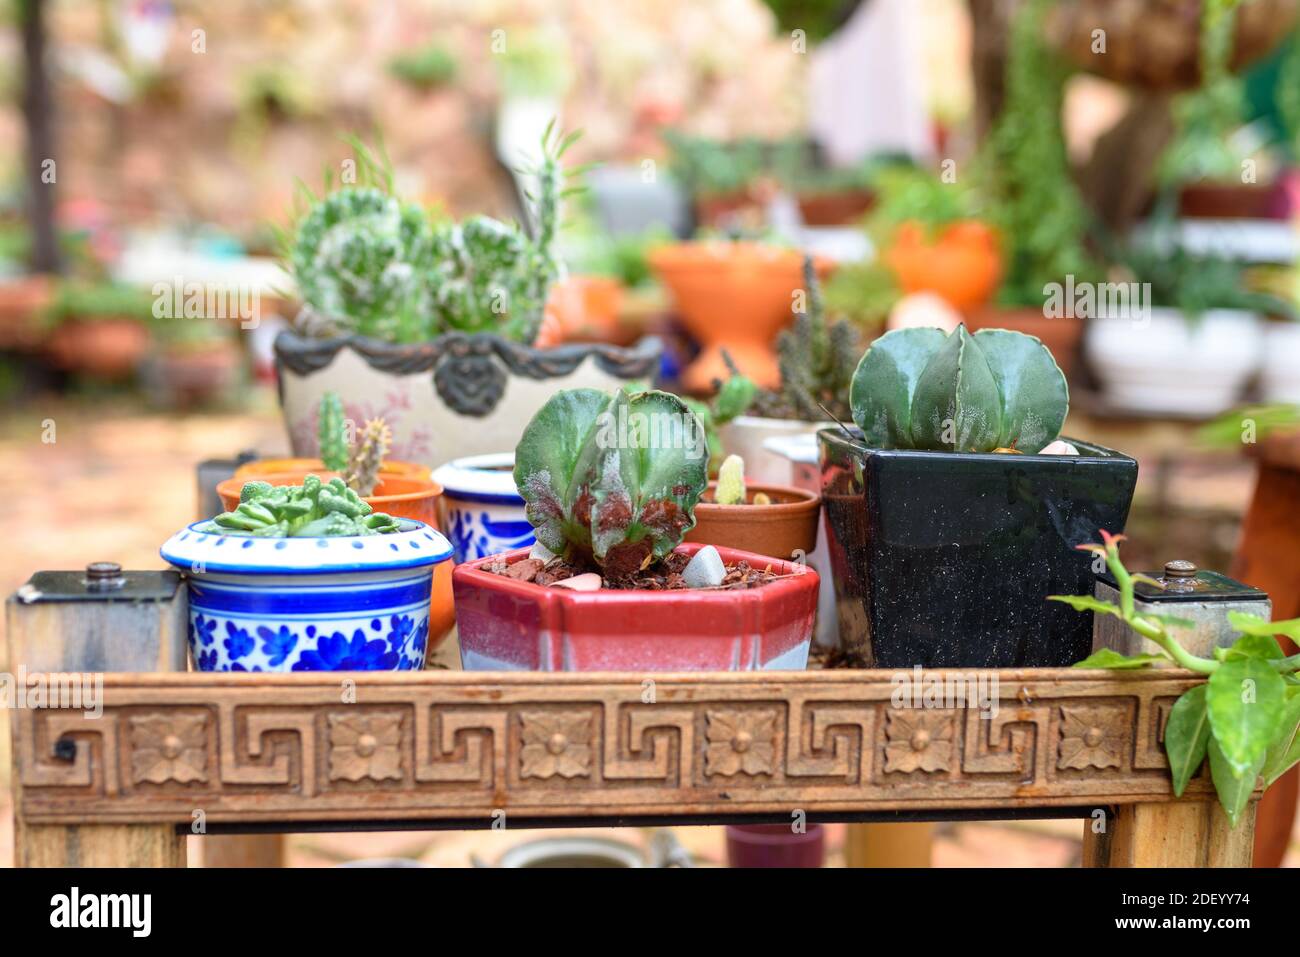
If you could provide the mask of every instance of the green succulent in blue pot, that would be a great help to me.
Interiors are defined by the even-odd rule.
[[[1037,338],[1009,330],[985,329],[971,335],[963,325],[950,333],[930,328],[897,329],[876,340],[860,360],[849,389],[849,402],[856,428],[823,429],[818,433],[825,505],[844,654],[866,667],[991,667],[1066,666],[1086,655],[1091,643],[1091,621],[1041,607],[1041,587],[1078,591],[1091,586],[1093,570],[1076,546],[1089,540],[1090,526],[1123,529],[1138,474],[1135,460],[1100,446],[1059,436],[1069,410],[1069,385],[1051,353]]]

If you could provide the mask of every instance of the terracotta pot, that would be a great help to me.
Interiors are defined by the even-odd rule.
[[[896,275],[900,286],[905,293],[932,292],[941,296],[959,311],[972,310],[988,302],[996,289],[1002,275],[1002,259],[995,232],[982,222],[971,220],[955,223],[945,228],[932,240],[927,238],[925,230],[919,223],[907,222],[899,226],[889,247],[884,251],[883,259]]]
[[[717,485],[713,481],[695,509],[696,525],[685,537],[686,541],[737,549],[766,556],[804,560],[816,549],[821,497],[815,492],[790,486],[756,484],[747,487],[747,501],[751,502],[756,492],[766,493],[772,502],[767,505],[719,505],[712,501]]]
[[[658,372],[662,347],[652,336],[626,348],[600,343],[577,343],[548,348],[531,348],[492,334],[449,333],[422,343],[394,344],[358,336],[310,340],[288,331],[278,334],[274,344],[281,403],[294,455],[318,456],[317,415],[322,394],[334,391],[343,400],[345,416],[358,422],[381,415],[393,431],[392,455],[434,468],[453,459],[514,448],[531,416],[558,390],[587,387],[613,391],[628,382],[652,379]]]
[[[440,485],[427,476],[382,474],[375,494],[364,499],[376,510],[400,518],[414,519],[439,529],[438,500],[443,491]],[[449,633],[455,621],[451,589],[451,562],[441,562],[435,566],[429,620],[429,649],[436,647]],[[328,478],[338,474],[312,468],[304,468],[299,470],[268,473],[239,474],[218,484],[217,491],[225,510],[231,510],[239,504],[240,491],[245,481],[260,480],[275,485],[300,485],[307,474],[312,473]],[[410,463],[390,463],[411,468]]]
[[[234,478],[248,480],[270,474],[285,472],[315,472],[319,475],[325,467],[319,458],[272,458],[258,460],[241,465],[234,473]],[[380,468],[381,477],[398,476],[419,479],[429,479],[432,470],[424,464],[386,460]]]
[[[875,206],[877,196],[871,191],[864,189],[835,192],[799,194],[796,199],[803,223],[808,226],[836,226],[856,224]]]
[[[1063,371],[1070,374],[1076,362],[1086,322],[1082,317],[1066,316],[1055,318],[1044,316],[1042,307],[1007,307],[987,306],[972,310],[963,317],[970,333],[987,328],[1005,329],[1019,332],[1038,338],[1049,350]]]
[[[235,341],[223,339],[200,347],[166,348],[154,351],[143,360],[140,368],[141,380],[154,404],[164,407],[185,409],[210,402],[230,392],[241,378],[244,352]]]
[[[623,298],[623,287],[616,279],[602,276],[569,276],[553,286],[546,308],[553,315],[559,327],[554,332],[561,341],[613,341],[617,338]]]
[[[775,387],[781,379],[772,345],[776,333],[791,320],[792,293],[802,285],[802,254],[798,251],[745,242],[690,242],[663,246],[649,252],[649,263],[671,292],[683,324],[702,347],[702,353],[682,372],[682,381],[689,392],[709,392],[715,379],[724,379],[729,375],[723,355],[724,347],[742,371],[762,387]],[[829,260],[817,260],[816,269],[822,277],[833,268]]]
[[[1286,221],[1291,213],[1289,197],[1284,183],[1248,184],[1233,182],[1207,182],[1188,183],[1179,190],[1179,213],[1183,218],[1204,219],[1258,219]]]
[[[0,281],[0,349],[28,350],[38,346],[46,336],[40,318],[51,300],[53,287],[50,278],[45,275],[28,275]]]
[[[122,380],[133,374],[149,347],[149,330],[142,322],[128,318],[101,318],[92,320],[68,320],[59,325],[50,339],[49,349],[56,364],[66,370],[108,380]]]
[[[587,592],[523,582],[483,570],[482,565],[503,558],[511,564],[527,557],[528,549],[458,565],[452,573],[462,661],[465,670],[616,671],[687,671],[802,670],[806,665],[817,600],[818,576],[809,567],[734,549],[719,548],[725,562],[746,561],[755,566],[770,565],[782,579],[753,589],[611,590]],[[678,548],[692,555],[702,545],[687,543]]]
[[[693,202],[693,210],[697,227],[714,228],[722,228],[738,220],[745,220],[760,223],[764,220],[766,200],[748,190],[726,194],[698,195]]]

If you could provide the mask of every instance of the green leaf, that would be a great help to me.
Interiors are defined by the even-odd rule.
[[[1168,657],[1162,654],[1142,654],[1131,656],[1127,656],[1108,648],[1101,648],[1083,660],[1072,666],[1076,668],[1101,668],[1115,670],[1131,670],[1145,667],[1153,663],[1169,661]]]
[[[1278,642],[1272,635],[1247,633],[1238,638],[1225,652],[1225,660],[1241,658],[1254,658],[1265,661],[1285,658],[1285,653]]]
[[[1275,735],[1284,710],[1285,684],[1280,676],[1268,663],[1255,658],[1239,658],[1223,662],[1207,681],[1207,701],[1209,721],[1224,758],[1237,774],[1261,765],[1266,751]]]
[[[596,464],[594,439],[602,415],[611,405],[610,397],[596,388],[558,391],[534,416],[526,428],[516,448],[514,475],[516,485],[526,504],[526,515],[539,541],[556,554],[569,555],[572,544],[580,551],[590,550],[589,491],[592,471]]]
[[[1093,596],[1079,595],[1051,595],[1047,600],[1065,603],[1079,611],[1092,611],[1122,618],[1121,609],[1113,603]]]
[[[1207,693],[1205,684],[1198,684],[1182,695],[1172,708],[1164,731],[1164,742],[1173,780],[1174,793],[1181,797],[1188,783],[1204,762],[1210,735],[1210,728],[1207,711]]]
[[[671,552],[694,523],[693,510],[707,484],[708,453],[703,426],[677,396],[661,391],[649,391],[630,398],[622,391],[616,394],[610,410],[616,425],[626,416],[629,425],[626,444],[621,431],[610,440],[596,442],[601,447],[592,481],[591,540],[596,561],[618,574],[634,572],[648,554],[658,559]]]
[[[1300,693],[1291,693],[1298,689],[1290,688],[1288,693],[1278,731],[1268,749],[1261,773],[1264,779],[1264,787],[1270,786],[1283,774],[1300,761],[1300,698]]]
[[[1003,329],[982,329],[972,337],[983,353],[996,380],[1002,400],[1001,427],[996,447],[1012,447],[1027,454],[1036,453],[1059,436],[1069,407],[1069,394],[1066,378],[1049,351],[1038,338]]]
[[[912,403],[910,428],[912,443],[918,449],[987,452],[999,447],[1002,402],[997,381],[984,354],[963,325],[959,325],[927,365],[916,382]]]
[[[1212,778],[1222,806],[1227,814],[1232,827],[1236,826],[1255,789],[1264,760],[1262,755],[1238,773],[1221,749],[1218,741],[1211,737],[1207,749]]]
[[[875,340],[859,362],[850,385],[850,405],[854,421],[862,430],[870,446],[912,448],[911,431],[912,399],[919,379],[926,366],[944,345],[946,336],[936,328],[911,328],[892,331]]]
[[[1300,643],[1300,619],[1295,619],[1273,622],[1254,615],[1235,611],[1227,613],[1229,622],[1234,629],[1246,635],[1259,635],[1268,636],[1283,635],[1295,641]]]

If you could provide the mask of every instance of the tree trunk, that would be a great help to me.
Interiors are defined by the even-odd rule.
[[[33,238],[31,265],[35,272],[56,273],[62,268],[55,223],[54,106],[45,64],[45,13],[43,0],[19,0],[24,50],[24,83],[23,108],[27,137],[27,211]]]

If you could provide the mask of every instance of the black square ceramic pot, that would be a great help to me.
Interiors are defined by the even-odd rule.
[[[827,428],[819,432],[824,507],[843,646],[851,660],[865,667],[1048,667],[1073,665],[1091,652],[1092,615],[1046,599],[1051,594],[1093,594],[1092,556],[1074,546],[1100,540],[1100,528],[1118,534],[1125,525],[1137,477],[1137,464],[1131,457],[1071,439],[1080,456],[957,453],[869,449],[859,433]]]

